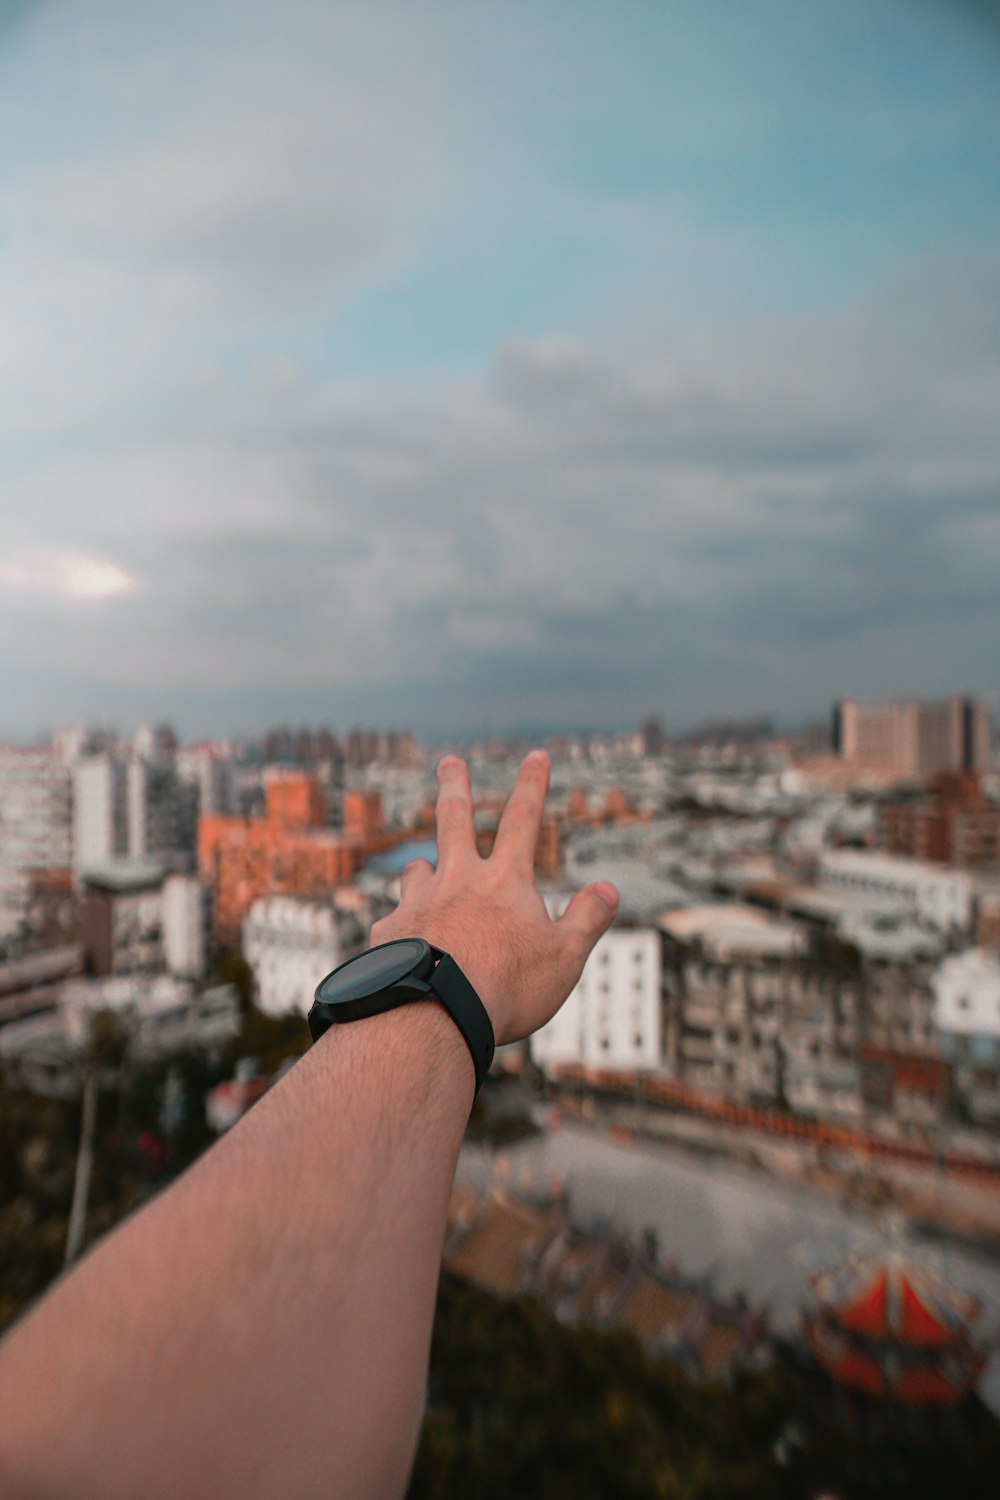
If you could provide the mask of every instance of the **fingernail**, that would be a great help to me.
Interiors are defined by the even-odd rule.
[[[463,764],[461,758],[453,754],[447,754],[439,763],[438,769],[439,773],[459,767]]]
[[[594,892],[612,911],[616,911],[619,903],[619,893],[616,887],[609,882],[598,882],[593,887]]]
[[[531,750],[525,757],[525,763],[532,765],[547,765],[549,761],[548,753],[543,749],[537,748]]]

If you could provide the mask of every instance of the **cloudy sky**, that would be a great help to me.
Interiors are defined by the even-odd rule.
[[[119,0],[2,0],[0,41],[0,736],[83,718],[171,717],[185,734],[225,733],[280,719],[409,723],[427,735],[512,726],[627,723],[654,708],[675,728],[709,715],[768,712],[790,719],[824,712],[832,696],[1000,690],[1000,24],[988,0],[282,0],[176,0],[164,7]]]

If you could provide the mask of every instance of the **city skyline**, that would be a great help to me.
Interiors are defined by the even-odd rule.
[[[409,724],[423,737],[630,724],[657,710],[672,729],[719,717],[773,714],[780,723],[825,717],[835,697],[998,695],[1000,398],[1000,106],[995,85],[1000,36],[985,7],[821,2],[801,14],[765,0],[733,8],[555,3],[536,14],[505,7],[355,5],[192,3],[141,16],[120,0],[79,8],[23,0],[0,23],[0,625],[5,641],[0,738],[16,740],[77,720],[172,718],[185,738],[239,733],[281,720]]]
[[[450,745],[461,748],[485,741],[511,744],[546,743],[554,740],[611,741],[653,733],[664,746],[711,739],[808,741],[813,754],[817,753],[816,735],[823,730],[833,754],[844,754],[838,746],[838,722],[845,702],[861,709],[892,714],[899,708],[945,710],[956,701],[975,705],[983,718],[987,759],[1000,726],[994,701],[975,694],[953,693],[934,699],[873,698],[865,699],[834,699],[819,716],[776,716],[765,711],[749,714],[718,714],[688,721],[671,720],[654,704],[634,719],[602,722],[589,721],[486,722],[447,732],[402,721],[335,719],[318,705],[315,714],[281,720],[261,720],[216,733],[178,732],[178,721],[165,706],[141,720],[103,719],[93,716],[36,727],[35,732],[0,738],[0,748],[29,750],[55,745],[63,735],[94,734],[102,747],[127,745],[144,734],[166,732],[181,746],[215,745],[250,746],[284,735],[294,742],[300,735],[330,735],[345,752],[354,739],[412,738],[416,745],[432,749]]]

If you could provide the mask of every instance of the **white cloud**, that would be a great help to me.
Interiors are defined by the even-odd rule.
[[[204,351],[283,330],[304,314],[315,327],[336,317],[351,295],[400,271],[413,252],[412,207],[432,193],[441,158],[432,152],[430,120],[411,89],[389,95],[332,78],[321,88],[309,72],[263,94],[233,88],[150,136],[131,139],[113,152],[41,169],[0,194],[0,430],[10,438],[123,426],[144,398],[167,402],[185,367],[204,362]]]
[[[83,553],[58,551],[50,553],[37,552],[0,563],[0,587],[17,592],[35,593],[72,601],[92,602],[120,597],[134,592],[141,586],[138,579],[110,559]]]
[[[71,170],[50,172],[5,195],[4,212],[13,233],[84,264],[94,255],[109,267],[140,268],[194,312],[261,314],[260,298],[271,307],[342,292],[346,281],[371,273],[372,258],[382,261],[394,221],[428,165],[418,122],[395,102],[339,84],[330,92],[291,93],[272,101],[256,99],[186,124],[163,140],[126,151],[113,165],[76,163]]]

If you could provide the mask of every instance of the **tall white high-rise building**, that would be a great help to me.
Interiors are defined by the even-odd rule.
[[[541,1067],[569,1063],[604,1069],[647,1070],[659,1068],[662,1059],[661,940],[656,930],[615,926],[601,937],[588,959],[581,978],[557,1014],[529,1040],[532,1059]]]
[[[178,976],[201,979],[205,973],[207,917],[204,891],[196,875],[175,873],[167,876],[162,887],[164,963],[169,972]]]
[[[85,756],[73,765],[73,868],[77,873],[101,866],[127,852],[127,817],[125,773],[121,761],[109,751]]]
[[[74,869],[78,872],[102,866],[123,855],[139,860],[194,851],[197,815],[195,790],[179,778],[175,762],[175,740],[169,728],[141,727],[128,750],[107,748],[80,756],[73,765],[74,811]]]

